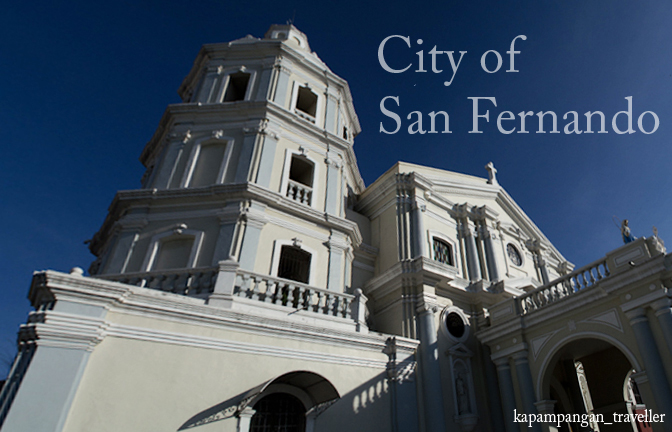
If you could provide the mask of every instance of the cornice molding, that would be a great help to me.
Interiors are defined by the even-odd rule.
[[[296,202],[277,193],[253,183],[243,183],[214,185],[196,188],[170,189],[161,190],[153,189],[145,189],[125,191],[118,191],[112,203],[108,215],[99,232],[95,235],[90,247],[94,251],[100,239],[108,236],[117,219],[129,208],[137,207],[160,206],[170,204],[176,204],[181,200],[189,200],[198,199],[200,205],[212,204],[233,201],[249,200],[267,206],[271,209],[303,219],[322,227],[344,233],[351,237],[352,244],[356,249],[362,242],[362,236],[356,223],[347,219],[321,212],[311,207],[296,205]]]
[[[132,314],[145,317],[179,322],[185,324],[218,328],[230,328],[249,333],[362,349],[380,353],[384,348],[388,335],[331,329],[327,332],[319,324],[319,320],[313,325],[297,320],[280,319],[206,305],[205,300],[105,280],[50,271],[35,274],[29,298],[38,309],[41,304],[61,300],[102,307],[112,313]],[[175,337],[174,333],[145,329],[126,327],[99,319],[50,311],[34,312],[35,319],[26,326],[26,337],[28,342],[31,334],[53,334],[52,340],[57,340],[60,334],[65,342],[83,350],[96,345],[103,336],[125,333],[129,338],[133,332],[147,339],[156,338]],[[420,341],[398,337],[398,343],[405,355],[413,355]],[[182,334],[180,343],[186,344],[197,339],[205,345],[208,338]],[[222,350],[235,343],[219,340]]]

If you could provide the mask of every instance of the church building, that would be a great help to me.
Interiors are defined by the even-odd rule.
[[[576,270],[498,183],[494,164],[488,163],[481,178],[399,161],[367,188],[360,174],[353,147],[360,126],[347,81],[333,73],[311,50],[306,35],[290,24],[271,26],[263,38],[251,37],[203,46],[179,90],[181,103],[169,105],[139,159],[146,168],[140,189],[118,191],[107,216],[88,246],[96,258],[86,275],[79,267],[66,274],[48,270],[35,274],[28,294],[34,309],[18,334],[18,354],[0,394],[0,432],[180,431],[209,432],[367,432],[672,431],[672,258],[657,235],[633,240]]]

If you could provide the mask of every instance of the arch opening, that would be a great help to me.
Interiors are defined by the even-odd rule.
[[[593,431],[608,432],[615,431],[647,431],[647,425],[628,420],[635,414],[646,408],[632,377],[635,367],[623,351],[608,341],[594,337],[582,337],[568,341],[559,347],[548,362],[541,378],[541,395],[543,400],[554,401],[553,409],[555,414],[578,414],[587,421],[562,423],[557,432]],[[635,389],[628,393],[627,389]]]

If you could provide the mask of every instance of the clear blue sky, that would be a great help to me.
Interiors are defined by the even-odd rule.
[[[354,143],[361,171],[368,185],[398,160],[485,177],[484,164],[494,161],[500,182],[568,260],[582,266],[622,243],[611,217],[629,218],[634,236],[649,236],[653,224],[672,245],[672,180],[670,173],[672,127],[671,86],[672,2],[567,0],[562,2],[445,1],[432,3],[344,1],[331,9],[315,2],[239,2],[205,0],[198,2],[156,1],[141,2],[5,2],[0,20],[1,129],[3,156],[0,160],[2,223],[1,270],[5,280],[0,289],[0,378],[7,372],[2,358],[13,355],[16,332],[31,308],[26,298],[33,270],[68,270],[75,265],[86,268],[93,259],[84,243],[98,230],[116,190],[138,188],[143,169],[137,158],[155,129],[167,104],[179,102],[176,91],[202,44],[229,41],[250,34],[261,38],[269,26],[294,17],[295,25],[308,35],[311,48],[338,74],[349,81],[363,131]],[[608,134],[500,134],[494,116],[503,111],[553,111],[561,118],[566,111],[578,111],[585,130],[584,112],[599,110],[606,114]],[[380,121],[390,130],[395,125],[378,110],[384,96],[400,97],[398,112],[445,110],[450,114],[452,134],[408,135],[407,121],[395,136],[379,133]],[[627,107],[626,96],[633,96],[634,128],[642,111],[656,112],[661,122],[656,133],[616,135],[611,128],[611,116]],[[441,51],[467,51],[450,88],[442,84],[450,77],[447,56],[439,57],[441,73],[417,73],[416,50],[436,47]],[[471,134],[471,102],[467,97],[496,97],[498,108],[490,107],[490,123],[482,123],[483,134]],[[396,39],[387,48],[389,65],[400,68],[413,61],[413,67],[400,75],[384,72],[377,60],[379,42],[393,34],[411,37],[412,49]],[[497,50],[504,56],[501,71],[489,75],[480,68],[480,55],[488,50]],[[507,73],[509,43],[517,35],[527,35],[527,41],[517,40],[516,73]],[[535,118],[529,118],[528,130],[536,131]],[[432,70],[428,54],[424,69]]]

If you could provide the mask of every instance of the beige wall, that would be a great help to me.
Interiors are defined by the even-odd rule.
[[[216,405],[233,398],[271,379],[290,371],[309,371],[321,375],[333,384],[341,396],[341,400],[324,413],[318,421],[321,430],[337,430],[335,419],[347,414],[354,421],[349,430],[389,430],[390,393],[384,378],[386,356],[378,350],[349,348],[330,343],[300,340],[289,333],[285,336],[266,336],[250,331],[241,331],[223,327],[192,325],[110,312],[106,320],[129,331],[136,331],[140,340],[109,336],[98,345],[91,355],[63,431],[175,431],[195,415]],[[223,347],[189,346],[189,334],[195,339],[206,338],[233,344],[240,343],[277,351],[278,355],[260,355]],[[204,431],[235,431],[237,419],[231,418],[198,427]],[[318,353],[324,356],[320,361],[288,357],[287,352]],[[346,365],[348,355],[356,359],[376,361],[379,367]],[[151,341],[145,340],[151,332],[156,340],[173,333],[180,342]]]

